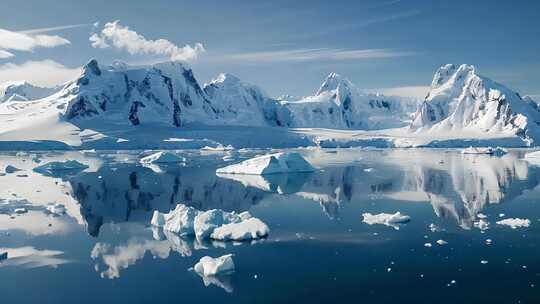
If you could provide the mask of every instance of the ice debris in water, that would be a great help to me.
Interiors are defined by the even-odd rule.
[[[425,243],[424,246],[424,247],[428,247],[428,248],[432,247],[432,244],[428,242],[429,243]]]
[[[505,155],[507,152],[506,150],[500,147],[495,148],[489,147],[485,148],[477,147],[470,147],[462,150],[462,154],[483,154],[499,156]]]
[[[202,257],[197,264],[193,267],[194,271],[198,273],[203,276],[213,276],[221,274],[225,274],[233,272],[235,270],[235,266],[232,258],[232,254],[228,254],[217,258],[213,258],[209,256]]]
[[[402,214],[399,211],[393,214],[385,213],[374,214],[368,213],[363,213],[363,222],[370,225],[376,224],[380,224],[392,227],[398,230],[399,228],[398,224],[406,223],[410,221],[410,217],[406,215]]]
[[[498,223],[496,224],[509,226],[513,229],[521,228],[525,228],[530,226],[530,220],[528,219],[513,218],[509,218],[507,219],[502,220],[495,222]]]
[[[239,241],[257,239],[267,236],[269,232],[268,226],[258,218],[254,218],[247,212],[243,212],[238,214],[233,212],[227,212],[217,209],[209,210],[204,212],[182,204],[178,204],[175,209],[167,213],[154,212],[151,222],[153,226],[161,227],[165,230],[173,232],[182,235],[194,235],[199,239],[204,239],[209,238],[219,240],[226,240]]]
[[[486,260],[481,260],[480,263],[483,264],[488,264],[488,261]]]
[[[440,239],[436,241],[437,244],[442,246],[443,245],[449,244],[448,243],[448,242],[441,239]]]
[[[217,173],[226,174],[245,174],[258,175],[282,173],[307,172],[311,172],[315,170],[300,154],[292,152],[290,153],[277,153],[260,156],[250,159],[222,168],[216,170]]]
[[[162,151],[160,151],[147,156],[142,158],[140,161],[141,164],[147,164],[158,163],[156,164],[165,163],[177,163],[184,162],[187,160],[186,159],[170,152]]]
[[[16,208],[15,210],[14,208],[14,213],[17,214],[23,214],[28,212],[29,211],[25,208]]]
[[[489,229],[489,222],[483,219],[480,219],[480,220],[473,222],[473,225],[479,229],[483,232],[488,229]]]

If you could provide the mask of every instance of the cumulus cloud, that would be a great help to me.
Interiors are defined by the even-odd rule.
[[[205,51],[204,46],[200,43],[196,43],[194,46],[188,45],[180,47],[165,39],[150,40],[125,26],[119,24],[119,21],[107,22],[99,33],[94,33],[89,37],[92,47],[97,48],[113,48],[126,51],[133,55],[151,55],[166,56],[175,61],[188,61],[196,59],[199,55]]]
[[[69,68],[59,63],[52,60],[44,60],[40,61],[30,61],[20,64],[8,63],[0,65],[0,83],[11,81],[23,81],[25,80],[35,85],[48,87],[57,85],[73,79],[80,74],[80,68]]]
[[[15,56],[9,51],[13,50],[30,52],[37,48],[50,48],[70,44],[70,41],[57,35],[50,35],[32,34],[21,32],[16,32],[3,29],[0,29],[0,58],[7,58]]]

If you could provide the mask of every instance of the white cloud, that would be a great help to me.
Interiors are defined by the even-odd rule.
[[[385,95],[394,96],[399,96],[412,97],[424,99],[431,88],[428,86],[404,86],[402,87],[384,88],[367,90],[368,92],[375,93],[381,93]]]
[[[73,79],[80,74],[80,68],[69,68],[57,62],[50,60],[45,60],[41,61],[28,61],[19,65],[11,63],[8,63],[0,65],[0,83],[11,81],[20,81],[25,80],[33,84],[40,86],[52,86],[60,84]]]
[[[416,54],[411,52],[400,52],[388,49],[332,49],[323,48],[319,49],[299,49],[256,52],[220,55],[220,56],[209,57],[206,61],[215,62],[290,62],[313,61],[332,61],[351,60],[374,59],[399,57],[412,55]]]
[[[0,29],[0,58],[6,58],[13,57],[12,53],[8,52],[8,50],[24,51],[28,52],[32,51],[36,48],[51,48],[63,45],[70,44],[70,41],[57,35],[37,35],[11,31],[3,29]]]
[[[180,47],[165,39],[149,40],[143,36],[125,26],[120,25],[118,21],[106,23],[100,33],[93,33],[89,38],[94,48],[114,48],[124,50],[133,55],[151,55],[168,56],[172,60],[188,61],[196,59],[205,49],[201,43],[196,43],[193,47],[189,45]]]

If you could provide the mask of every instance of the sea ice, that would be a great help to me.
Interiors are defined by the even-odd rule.
[[[252,216],[247,212],[239,214],[233,213],[229,213],[219,209],[214,209],[199,213],[195,218],[194,223],[194,228],[195,234],[198,239],[204,239],[209,237],[215,229],[223,225],[233,223],[237,223],[243,220],[250,218]]]
[[[57,203],[56,204],[52,204],[47,206],[46,208],[49,213],[56,215],[61,215],[65,213],[66,211],[66,209],[64,205]]]
[[[160,213],[158,210],[154,211],[151,223],[154,226],[161,227],[165,230],[173,232],[182,235],[194,235],[194,223],[195,217],[201,212],[194,208],[182,204],[178,204],[174,210],[172,210],[168,213]]]
[[[17,214],[23,214],[28,212],[29,211],[25,208],[16,208],[15,210],[14,208],[14,213]]]
[[[227,174],[248,174],[259,175],[281,173],[304,172],[311,172],[315,170],[300,154],[293,152],[289,153],[278,153],[260,156],[246,160],[240,163],[231,165],[217,170],[216,173]]]
[[[449,244],[448,243],[448,242],[441,239],[440,239],[436,241],[437,244],[442,246],[443,245]]]
[[[193,268],[195,271],[203,276],[214,276],[220,274],[225,274],[233,272],[235,270],[235,266],[232,258],[232,254],[228,254],[217,258],[213,258],[208,256],[202,257],[196,265]]]
[[[376,224],[380,224],[392,227],[398,230],[399,228],[398,224],[405,223],[410,221],[410,217],[406,215],[401,214],[400,212],[397,212],[393,214],[385,213],[375,214],[367,213],[363,213],[363,222],[370,225]]]
[[[181,157],[169,152],[164,151],[160,151],[160,152],[155,153],[145,157],[140,160],[141,165],[142,164],[163,163],[174,163],[185,162],[186,160],[185,158]]]
[[[530,226],[530,220],[528,219],[513,218],[510,218],[495,222],[500,225],[504,225],[509,226],[513,229],[522,228],[522,227],[525,228]]]

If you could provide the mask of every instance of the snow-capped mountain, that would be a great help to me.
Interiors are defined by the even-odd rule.
[[[176,62],[169,62],[146,67],[131,67],[118,62],[108,67],[101,67],[96,60],[92,60],[83,67],[82,74],[74,81],[69,84],[60,92],[59,97],[68,100],[65,117],[69,120],[93,118],[97,117],[121,123],[128,123],[132,125],[138,125],[145,122],[162,123],[178,127],[188,122],[199,121],[211,121],[217,119],[217,112],[195,78],[191,69],[182,63]]]
[[[209,83],[205,84],[203,90],[214,103],[219,119],[229,124],[240,125],[265,126],[288,126],[290,122],[290,116],[288,111],[283,111],[278,103],[257,86],[243,82],[238,78],[230,74],[223,73]]]
[[[407,110],[411,108],[410,100],[376,94],[368,94],[364,93],[348,80],[335,73],[330,73],[315,95],[298,100],[281,101],[281,104],[291,112],[291,127],[312,127],[367,130],[399,127],[405,125],[408,118]]]
[[[496,133],[516,135],[528,140],[540,140],[540,109],[538,104],[531,99],[523,98],[517,93],[504,86],[478,74],[474,66],[468,65],[459,66],[448,64],[441,67],[436,73],[433,79],[430,92],[415,115],[414,120],[411,125],[412,130],[449,131],[481,131],[487,133]]]
[[[4,102],[13,101],[24,101],[40,99],[51,95],[60,89],[59,87],[54,87],[50,88],[46,87],[39,87],[25,81],[16,81],[12,82],[7,82],[0,85],[0,103]]]

